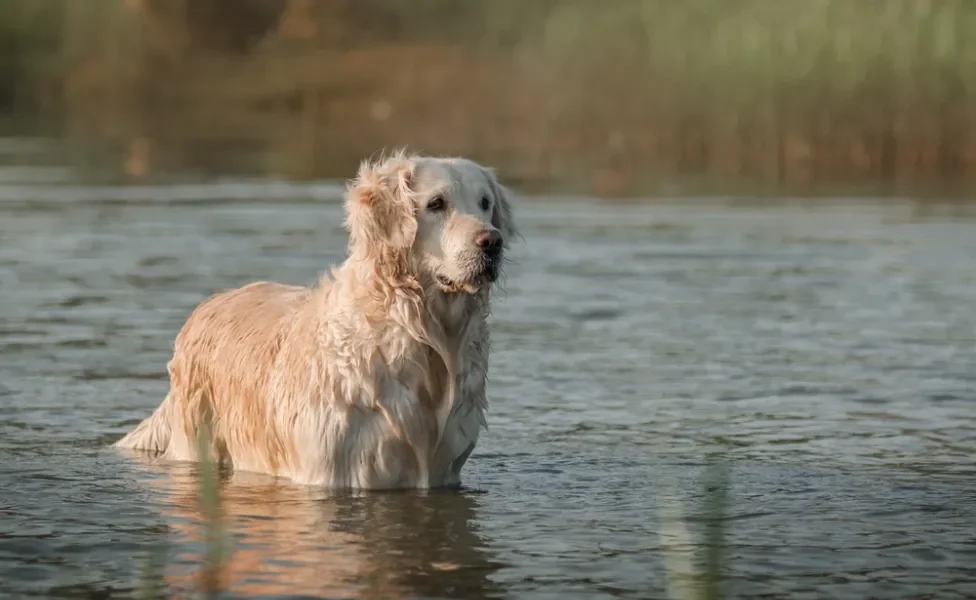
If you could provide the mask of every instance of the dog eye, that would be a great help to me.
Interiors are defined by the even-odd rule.
[[[486,196],[481,199],[481,206],[482,210],[486,211],[489,209],[490,205],[490,201],[488,197]]]
[[[443,197],[437,196],[428,202],[427,207],[428,210],[434,212],[438,212],[444,209],[445,203]]]

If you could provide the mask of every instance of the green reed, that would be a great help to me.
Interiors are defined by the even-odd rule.
[[[207,598],[217,598],[222,588],[221,575],[231,552],[231,543],[224,519],[220,489],[220,466],[212,452],[213,445],[209,431],[205,426],[199,433],[197,444],[200,461],[198,467],[198,499],[205,548],[198,573],[197,589]],[[167,588],[164,571],[167,551],[167,544],[161,543],[148,547],[144,565],[139,575],[139,597],[143,600],[154,600],[161,597]]]
[[[703,523],[705,528],[698,542],[687,528],[689,520],[684,513],[689,503],[681,500],[674,486],[662,485],[662,498],[659,502],[659,530],[666,574],[667,596],[672,600],[720,600],[726,597],[726,584],[728,569],[726,553],[727,523],[730,504],[728,466],[711,458],[700,479],[702,512],[692,521]]]

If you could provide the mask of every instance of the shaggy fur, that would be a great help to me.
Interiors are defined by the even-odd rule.
[[[515,232],[509,198],[491,171],[469,160],[413,156],[402,153],[364,163],[346,191],[346,225],[350,235],[348,259],[311,288],[262,281],[215,294],[195,309],[176,338],[174,354],[168,365],[171,389],[158,409],[115,446],[153,452],[174,460],[197,460],[199,434],[208,431],[212,455],[237,469],[286,477],[300,483],[340,488],[377,489],[454,486],[485,422],[489,338],[487,322],[491,287],[501,272],[502,249],[493,254],[484,248],[490,235],[504,248]]]

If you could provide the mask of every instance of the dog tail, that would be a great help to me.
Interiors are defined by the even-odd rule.
[[[114,444],[114,447],[147,451],[159,454],[164,453],[169,445],[172,433],[171,426],[172,421],[169,414],[173,407],[174,401],[170,392],[152,415],[141,422],[136,428]]]

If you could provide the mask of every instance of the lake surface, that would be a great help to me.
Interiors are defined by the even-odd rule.
[[[466,467],[464,492],[337,495],[246,474],[224,474],[222,505],[233,543],[226,571],[227,597],[512,598],[685,598],[709,551],[706,530],[719,523],[725,534],[721,563],[729,596],[776,598],[973,598],[976,587],[976,216],[964,209],[923,209],[904,203],[742,204],[682,201],[621,206],[574,199],[525,199],[516,207],[525,242],[517,242],[495,313],[488,431]],[[0,596],[108,598],[132,596],[150,555],[165,562],[156,583],[183,597],[197,584],[204,547],[197,468],[134,459],[107,447],[159,404],[166,390],[165,368],[174,336],[191,309],[213,291],[263,278],[304,284],[344,256],[339,186],[197,178],[121,187],[94,183],[64,165],[29,166],[17,156],[34,142],[11,140],[2,145],[0,183]],[[707,482],[712,462],[725,467],[728,503],[722,514],[708,507],[719,488]]]

